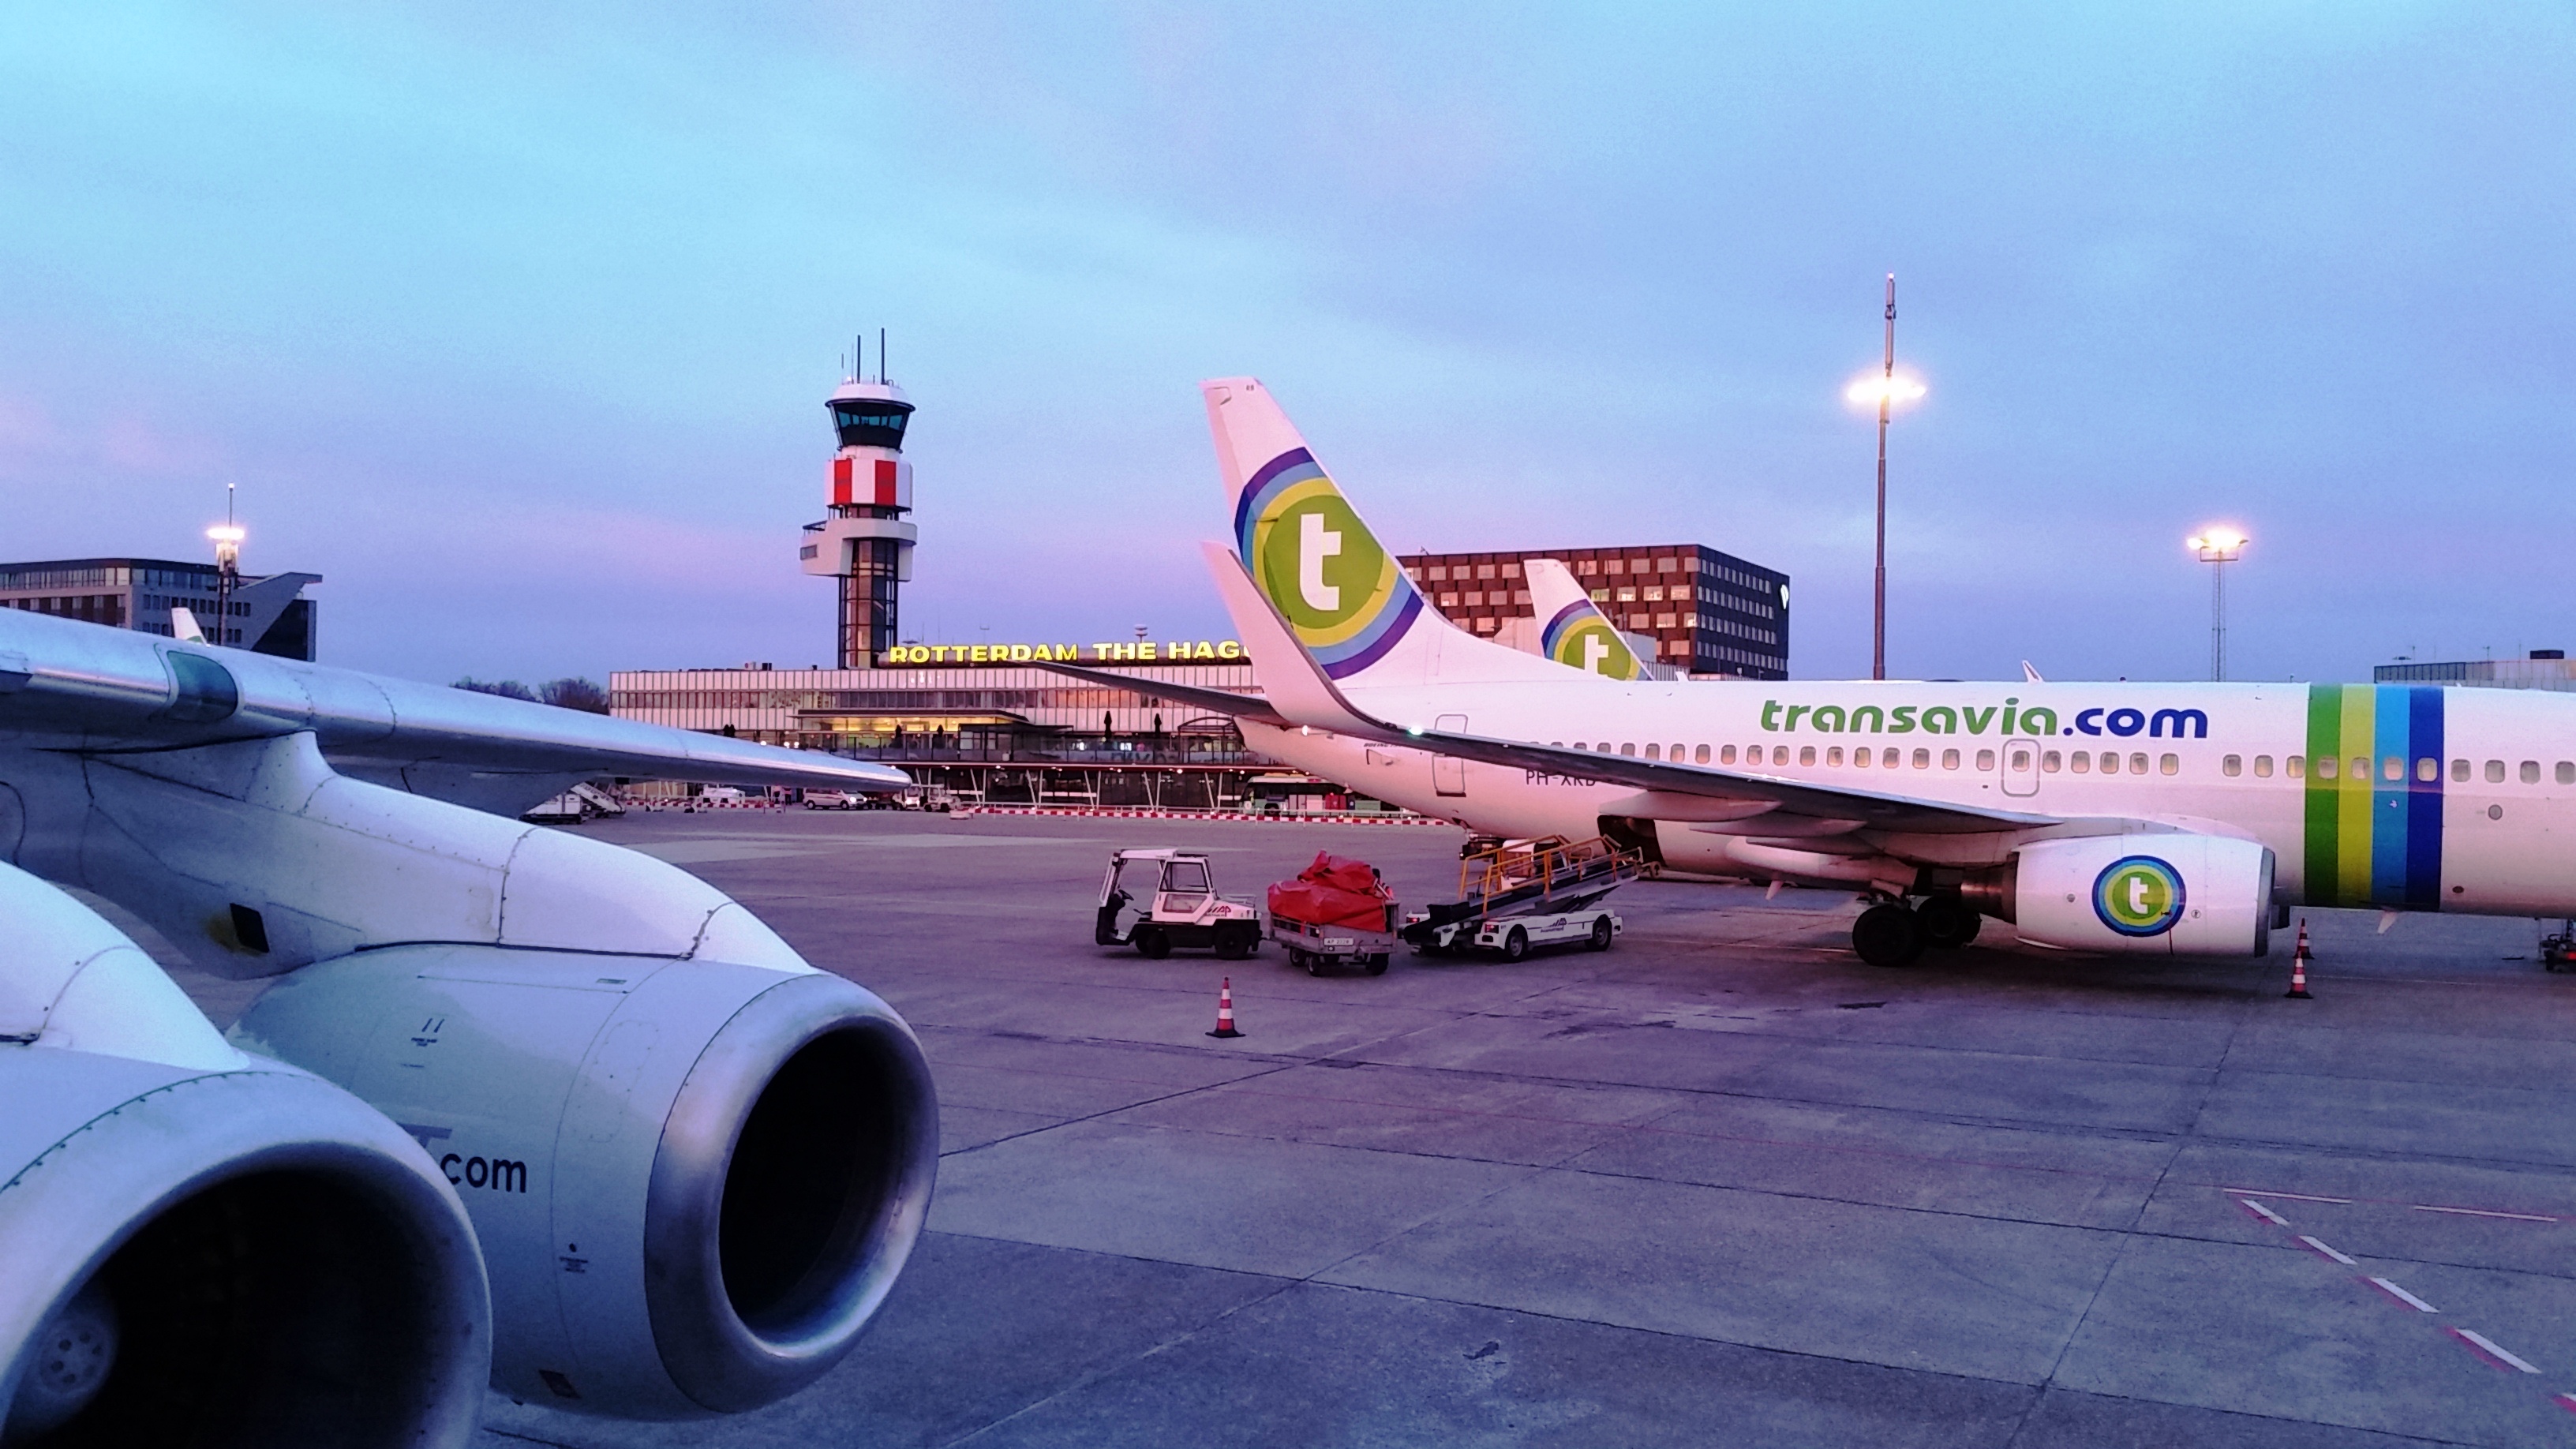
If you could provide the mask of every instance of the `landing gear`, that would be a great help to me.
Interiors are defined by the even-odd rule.
[[[1899,902],[1882,902],[1866,908],[1856,920],[1853,929],[1853,950],[1868,964],[1883,967],[1900,967],[1912,964],[1920,954],[1924,944],[1923,933],[1915,912]]]
[[[1982,923],[1982,917],[1964,904],[1957,894],[1944,892],[1929,896],[1913,912],[1925,946],[1952,948],[1964,946],[1975,940]]]

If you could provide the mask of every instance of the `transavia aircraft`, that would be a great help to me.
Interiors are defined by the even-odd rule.
[[[909,782],[878,767],[14,611],[0,611],[0,1411],[5,1443],[463,1446],[486,1389],[602,1416],[677,1419],[750,1409],[796,1391],[843,1357],[900,1272],[924,1221],[937,1153],[933,1087],[914,1035],[879,998],[806,962],[741,906],[674,866],[511,816],[582,778],[605,774],[883,791]],[[235,978],[276,978],[225,1036],[134,942],[60,886],[81,887],[126,908],[199,963]]]
[[[1204,545],[1208,565],[1261,678],[1263,699],[1188,689],[1188,702],[1238,715],[1251,747],[1402,805],[1505,837],[1606,834],[1645,846],[1679,869],[1859,888],[1876,899],[1854,923],[1855,951],[1878,965],[1910,962],[1924,945],[1964,944],[1991,915],[2034,944],[2102,951],[2259,956],[2293,904],[2550,916],[2576,913],[2576,879],[2563,846],[2576,818],[2576,701],[2548,693],[2428,687],[2244,684],[1618,681],[1583,657],[1554,662],[1462,632],[1431,609],[1256,380],[1204,383],[1235,543]],[[1184,688],[1117,678],[1120,686],[1183,697]]]

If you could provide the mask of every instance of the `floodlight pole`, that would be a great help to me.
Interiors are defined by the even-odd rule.
[[[2224,682],[2226,675],[2225,634],[2225,566],[2241,558],[2247,539],[2229,530],[2215,530],[2187,541],[2199,560],[2212,566],[2211,679]]]
[[[1885,308],[1885,359],[1878,411],[1878,430],[1872,680],[1886,679],[1885,652],[1887,458],[1887,438],[1893,389],[1894,325],[1896,314],[1896,280],[1892,273],[1887,276]]]

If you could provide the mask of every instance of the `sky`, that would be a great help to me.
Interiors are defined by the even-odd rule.
[[[427,680],[829,659],[833,585],[797,571],[798,526],[821,516],[831,438],[822,406],[858,334],[883,328],[910,398],[919,544],[901,632],[928,643],[1229,634],[1193,544],[1225,533],[1197,381],[1261,376],[1383,540],[1404,551],[1697,541],[1791,574],[1794,676],[1867,673],[1875,428],[1842,391],[1880,357],[1884,276],[1899,276],[1898,359],[1928,390],[1890,429],[1890,673],[1947,678],[2206,678],[2210,579],[2182,540],[2219,521],[2253,538],[2228,582],[2232,677],[2357,680],[2376,663],[2574,648],[2576,394],[2576,14],[2560,6],[2335,3],[2120,6],[560,5],[10,5],[0,34],[0,557],[198,556],[237,486],[250,572],[317,572],[324,661]]]

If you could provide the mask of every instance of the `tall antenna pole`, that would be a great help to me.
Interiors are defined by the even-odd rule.
[[[890,382],[890,374],[886,363],[885,329],[880,328],[880,367],[879,382]]]
[[[1894,326],[1897,313],[1895,276],[1891,273],[1887,276],[1885,308],[1885,360],[1878,412],[1878,436],[1872,680],[1886,679],[1885,650],[1887,461],[1886,445],[1893,385]]]

